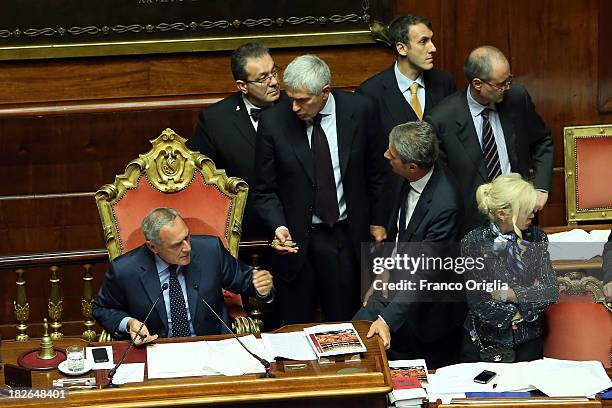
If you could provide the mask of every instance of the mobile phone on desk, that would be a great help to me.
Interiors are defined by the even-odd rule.
[[[92,351],[92,355],[95,363],[101,363],[108,362],[109,360],[108,354],[106,348],[94,348],[90,351]]]
[[[497,374],[494,372],[488,370],[484,370],[475,377],[474,378],[474,382],[482,384],[486,384],[490,382]]]

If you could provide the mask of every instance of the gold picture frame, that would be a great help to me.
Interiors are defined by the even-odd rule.
[[[102,2],[84,2],[78,0],[2,0],[6,13],[0,14],[0,60],[12,60],[161,53],[231,50],[246,42],[253,41],[261,42],[271,48],[372,43],[380,39],[384,40],[385,22],[390,18],[390,0],[337,0],[333,2],[317,0],[298,0],[262,3],[243,0],[227,0],[223,2],[209,2],[202,0],[106,0]]]
[[[575,225],[579,222],[586,222],[608,220],[612,219],[612,190],[609,186],[612,174],[612,125],[595,125],[591,126],[573,126],[564,128],[565,181],[566,197],[566,208],[568,225]]]

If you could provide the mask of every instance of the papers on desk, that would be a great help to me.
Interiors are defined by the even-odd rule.
[[[278,333],[262,333],[261,336],[265,347],[273,358],[278,357],[295,360],[316,360],[317,356],[307,340],[306,335],[303,331],[298,332]]]
[[[595,394],[604,390],[612,386],[612,381],[607,375],[601,363],[597,361],[573,361],[550,359],[545,359],[532,362],[530,367],[534,372],[529,374],[533,379],[533,385],[542,392],[551,397],[578,396],[582,396],[593,398]]]
[[[147,355],[148,379],[159,378],[171,378],[195,376],[210,375],[214,375],[218,374],[216,371],[206,366],[202,356],[208,351],[204,341],[197,342],[163,343],[151,345],[147,347]]]
[[[316,354],[319,358],[336,355],[359,353],[366,352],[366,348],[354,326],[350,323],[338,323],[336,324],[323,324],[305,328],[304,329],[307,339]]]
[[[549,359],[508,364],[500,363],[463,363],[441,368],[437,370],[435,375],[430,376],[430,383],[427,389],[430,401],[440,398],[445,403],[456,397],[464,397],[463,392],[491,392],[524,391],[538,389],[550,397],[575,397],[580,396],[591,397],[595,394],[612,386],[612,382],[600,362],[592,361],[573,361]],[[483,370],[489,370],[497,373],[496,377],[487,384],[474,383],[473,378]]]
[[[250,373],[262,373],[266,371],[261,363],[251,355],[240,345],[236,339],[231,338],[226,340],[206,342],[208,349],[204,361],[205,365],[222,374],[228,376],[235,376]],[[247,348],[252,352],[263,358],[265,352],[260,348],[260,344],[253,335],[245,336],[240,339]]]
[[[144,371],[145,363],[125,363],[120,366],[117,370],[113,378],[113,384],[122,384],[136,382],[144,382]]]
[[[204,341],[154,344],[147,347],[148,378],[171,378],[210,375],[221,375],[233,376],[254,373],[262,373],[266,371],[261,363],[239,344],[235,338],[218,341]],[[321,349],[318,353],[322,355],[330,355],[365,352],[366,349],[353,325],[348,323],[313,326],[298,332],[262,334],[262,339],[257,339],[252,335],[240,337],[240,339],[249,350],[267,361],[271,361],[278,357],[299,360],[317,360],[317,353],[314,343]],[[312,336],[312,340],[307,339],[308,335]]]
[[[148,378],[172,378],[209,375],[241,375],[251,373],[261,373],[265,371],[262,365],[241,346],[234,338],[218,341],[207,341],[172,343],[163,343],[152,345],[147,348]],[[241,337],[241,341],[253,352],[263,357],[267,355],[254,335]]]
[[[426,363],[424,359],[418,359],[416,360],[392,360],[388,361],[391,374],[393,389],[389,395],[389,399],[396,407],[421,406],[427,395],[425,390],[428,385],[428,377]]]
[[[548,247],[551,260],[587,260],[597,256],[602,256],[604,246],[608,239],[611,230],[594,230],[587,232],[581,229],[574,229],[572,230],[548,235],[549,247]]]

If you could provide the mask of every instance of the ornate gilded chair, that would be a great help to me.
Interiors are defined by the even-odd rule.
[[[544,356],[553,358],[586,361],[591,360],[601,361],[605,368],[610,368],[612,364],[612,303],[607,302],[604,296],[601,281],[592,276],[587,276],[580,272],[571,272],[558,278],[560,290],[560,297],[558,302],[548,308],[546,312],[548,331],[544,346]]]
[[[165,129],[157,139],[151,140],[152,148],[129,163],[123,174],[116,176],[114,183],[105,185],[96,192],[95,197],[103,228],[105,242],[111,260],[143,244],[145,239],[140,227],[140,222],[151,209],[158,207],[171,207],[178,210],[193,234],[205,234],[218,236],[231,254],[237,256],[241,233],[241,223],[249,187],[242,179],[226,176],[225,171],[217,169],[211,159],[186,147],[186,140],[170,129]],[[247,317],[242,305],[240,296],[224,290],[224,298],[233,319],[232,326],[237,333],[259,332],[263,325],[261,320]],[[108,340],[101,337],[101,341]]]
[[[579,360],[599,360],[606,367],[612,366],[612,303],[606,302],[603,292],[601,280],[586,274],[588,264],[582,269],[578,260],[575,269],[558,278],[560,293],[559,302],[549,307],[546,313],[548,325],[548,334],[545,341],[544,355],[548,357]],[[575,226],[581,222],[599,221],[612,219],[612,190],[607,187],[612,177],[612,125],[596,125],[568,127],[564,128],[565,175],[567,222],[569,226]],[[587,231],[590,226],[581,226]]]
[[[575,225],[579,222],[595,221],[612,219],[612,189],[608,188],[612,175],[612,125],[597,125],[593,126],[586,126],[564,127],[564,136],[566,205],[568,225]]]

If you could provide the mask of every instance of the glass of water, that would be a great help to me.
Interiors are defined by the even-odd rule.
[[[66,348],[67,360],[67,365],[69,370],[74,372],[83,371],[85,364],[85,359],[84,350],[83,346],[77,345],[71,345]]]

